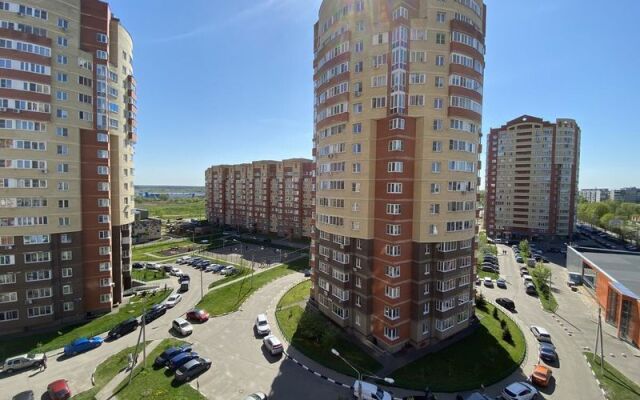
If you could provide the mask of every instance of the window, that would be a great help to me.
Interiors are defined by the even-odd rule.
[[[69,311],[73,311],[74,307],[74,303],[72,302],[64,302],[63,305],[63,311],[67,312]]]
[[[399,194],[402,193],[402,183],[387,183],[387,193]]]
[[[51,274],[51,270],[40,270],[36,271],[33,271],[27,272],[23,275],[25,275],[25,282],[29,282],[47,280],[51,280],[52,275]]]
[[[110,232],[111,231],[99,231],[99,239],[109,239],[111,237]]]
[[[390,298],[394,299],[400,297],[400,289],[399,287],[385,286],[385,295]]]
[[[445,33],[436,33],[436,44],[445,44],[446,42],[446,37]]]
[[[372,108],[385,108],[386,106],[386,96],[381,96],[383,97],[374,97],[370,100],[372,100]]]
[[[426,52],[424,51],[411,51],[410,54],[410,62],[415,63],[422,63],[426,62]]]
[[[400,245],[392,245],[388,244],[386,245],[385,246],[385,254],[391,256],[396,257],[401,255],[401,250]]]
[[[393,162],[388,162],[388,172],[393,173],[402,173],[403,171],[403,162],[397,161],[391,161]]]
[[[444,87],[444,77],[438,76],[435,77],[435,82],[434,84],[436,88],[440,88]]]
[[[109,170],[108,166],[100,165],[98,165],[97,168],[97,173],[100,175],[107,175],[109,174]]]
[[[390,129],[393,130],[397,129],[401,130],[405,129],[405,119],[403,118],[394,118],[390,120]]]
[[[69,200],[58,200],[58,208],[69,208]]]
[[[430,224],[429,227],[429,234],[432,235],[437,235],[438,233],[437,225],[433,224]]]
[[[101,294],[99,299],[100,303],[111,303],[111,294]]]
[[[68,63],[68,59],[67,56],[63,55],[57,55],[57,63],[61,65],[66,65]]]
[[[72,277],[72,268],[68,268],[62,268],[62,277],[64,278],[68,278]]]
[[[68,295],[73,293],[73,291],[71,285],[63,285],[62,288],[63,295]]]
[[[434,109],[442,109],[443,107],[443,99],[441,98],[434,98],[434,100],[433,105]]]
[[[432,127],[434,131],[438,131],[443,129],[443,124],[442,119],[434,119],[432,125]]]
[[[389,215],[400,215],[401,211],[400,204],[386,204],[386,213]]]
[[[110,215],[106,214],[108,215],[99,215],[98,218],[98,222],[101,223],[109,223],[110,221]]]
[[[440,184],[436,183],[432,183],[431,186],[431,193],[434,194],[440,193]]]
[[[361,164],[359,163],[353,163],[352,166],[352,172],[355,173],[360,173],[361,171]]]
[[[432,151],[435,152],[441,152],[442,150],[442,142],[440,141],[433,141],[432,144]]]
[[[361,61],[357,62],[356,62],[354,66],[354,71],[355,73],[359,73],[363,71],[363,62]]]
[[[395,340],[399,338],[397,328],[392,328],[385,326],[384,329],[384,336],[391,340]]]
[[[423,304],[423,315],[425,315],[429,313],[430,309],[430,302],[429,304],[428,302]]]
[[[401,234],[401,226],[398,224],[386,224],[386,234],[392,236],[397,236]]]
[[[57,127],[56,130],[56,135],[62,137],[68,137],[68,128],[61,127]]]
[[[59,217],[59,226],[69,226],[71,225],[70,221],[70,217]]]
[[[93,114],[90,112],[84,111],[80,111],[79,110],[78,115],[79,120],[88,121],[92,121]]]
[[[98,182],[98,191],[109,191],[109,183],[107,182]]]
[[[392,19],[395,20],[401,18],[409,19],[408,9],[404,7],[400,6],[395,9],[392,14]]]
[[[56,92],[56,99],[60,101],[67,101],[68,99],[68,93],[64,91],[60,90],[59,90],[57,91]]]
[[[352,152],[355,154],[361,153],[362,151],[362,145],[359,143],[356,143],[352,144]]]
[[[437,12],[436,15],[436,21],[439,23],[445,23],[446,21],[446,12]]]
[[[426,74],[422,73],[410,73],[409,76],[409,83],[412,84],[425,84],[426,80]]]
[[[27,309],[28,318],[34,318],[53,314],[53,310],[51,305],[45,305],[43,306],[38,306],[30,308]]]
[[[357,53],[359,53],[363,51],[364,49],[364,45],[362,40],[355,42],[354,47],[354,51]]]
[[[98,132],[97,135],[97,140],[98,142],[102,142],[104,143],[108,142],[108,134],[102,132]]]
[[[435,215],[439,214],[440,212],[440,204],[435,203],[431,203],[433,204],[430,204],[430,214]]]
[[[102,43],[108,43],[108,37],[106,34],[102,33],[98,33],[97,32],[96,37],[97,42]]]
[[[385,317],[391,320],[394,320],[400,318],[400,309],[396,307],[394,308],[388,306],[384,306],[384,313]]]
[[[96,50],[96,58],[104,60],[107,60],[108,58],[108,54],[106,51],[100,50]]]
[[[432,161],[431,172],[434,173],[440,173],[441,169],[441,163],[438,161],[434,161],[433,163]]]
[[[356,103],[354,104],[353,105],[353,112],[356,113],[362,113],[363,110],[362,103]]]
[[[111,254],[111,247],[109,246],[100,246],[99,249],[99,255],[101,255],[103,256]]]
[[[357,21],[356,26],[356,30],[359,32],[361,32],[365,30],[365,25],[364,21]]]
[[[57,186],[57,190],[60,191],[68,191],[70,186],[68,182],[58,182]]]
[[[389,151],[403,151],[403,141],[401,140],[396,140],[390,140],[389,143]]]
[[[57,25],[58,27],[64,29],[62,30],[67,30],[69,26],[69,21],[63,18],[58,18],[57,23]]]
[[[56,117],[62,119],[67,119],[68,117],[68,112],[67,110],[58,108],[56,111]]]
[[[445,58],[443,55],[437,55],[435,59],[435,65],[438,66],[444,66],[444,62]]]
[[[0,265],[14,265],[15,263],[15,256],[13,255],[0,255]]]
[[[63,47],[63,48],[68,46],[68,39],[64,37],[60,36],[58,36],[57,39],[57,44],[59,47]]]

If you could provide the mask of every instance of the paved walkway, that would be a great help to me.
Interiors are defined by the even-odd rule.
[[[116,395],[114,394],[114,390],[119,386],[121,382],[128,378],[130,371],[128,368],[122,370],[98,392],[95,396],[96,400],[102,400],[117,399]],[[160,344],[161,340],[155,340],[147,345],[147,356]],[[147,359],[147,365],[149,366],[153,364],[153,360]],[[138,359],[138,364],[142,363],[142,355],[141,353]]]

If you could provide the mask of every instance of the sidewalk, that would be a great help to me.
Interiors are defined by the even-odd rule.
[[[95,400],[100,400],[117,399],[116,395],[112,392],[119,386],[121,382],[128,378],[130,370],[126,368],[122,370],[106,384],[103,387],[95,396]],[[160,344],[161,340],[155,340],[147,345],[146,351],[148,355]],[[140,354],[138,358],[138,364],[136,365],[141,365],[142,361],[142,355]],[[147,366],[151,367],[153,360],[147,359]]]

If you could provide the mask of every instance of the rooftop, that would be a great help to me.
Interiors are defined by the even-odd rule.
[[[624,294],[640,300],[640,253],[625,252],[619,251],[598,251],[597,249],[579,248],[575,248],[586,259],[596,266],[615,281],[614,286]]]

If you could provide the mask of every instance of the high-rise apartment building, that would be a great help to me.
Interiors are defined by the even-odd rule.
[[[0,1],[0,328],[3,334],[54,326],[109,311],[121,301],[123,289],[130,285],[130,227],[133,220],[133,157],[136,138],[136,97],[132,66],[132,38],[111,12],[107,3],[95,0]]]
[[[606,201],[610,199],[610,189],[600,189],[596,188],[594,189],[580,189],[580,195],[588,202],[601,202]]]
[[[640,188],[632,187],[617,189],[613,191],[613,200],[616,201],[626,202],[633,203],[640,203]]]
[[[288,159],[281,161],[257,161],[250,163],[234,165],[219,165],[208,168],[205,173],[207,217],[210,223],[229,226],[235,229],[266,234],[273,233],[282,237],[293,238],[310,237],[313,195],[312,191],[314,162],[307,159]]]
[[[516,239],[536,237],[568,237],[572,235],[576,219],[580,149],[580,128],[573,119],[557,119],[554,124],[540,118],[524,115],[513,120],[499,128],[491,129],[487,144],[486,189],[485,226],[487,233],[490,237],[512,238]]]
[[[314,139],[314,159],[316,163],[315,229],[312,242],[313,296],[321,311],[353,335],[394,353],[407,345],[422,347],[439,342],[467,327],[473,313],[474,243],[481,128],[484,60],[485,5],[477,0],[404,0],[382,1],[324,0],[321,6],[314,33],[315,126]]]

